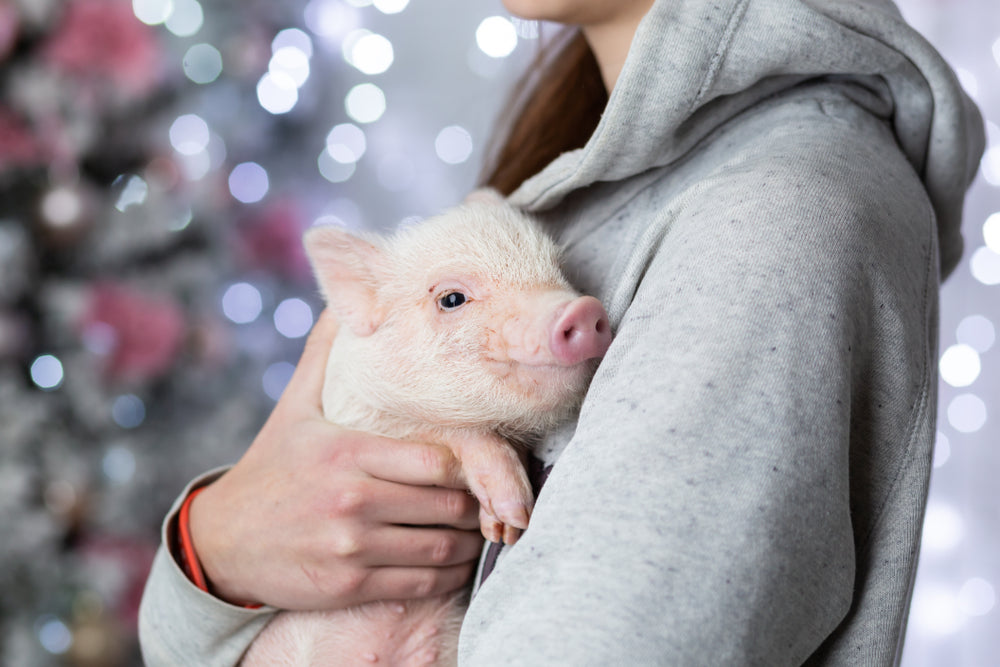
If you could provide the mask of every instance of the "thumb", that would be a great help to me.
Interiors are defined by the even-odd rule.
[[[298,407],[304,407],[310,410],[322,411],[322,391],[330,349],[339,329],[339,325],[331,309],[324,309],[314,326],[307,339],[301,356],[294,372],[280,399],[283,404],[289,402]]]

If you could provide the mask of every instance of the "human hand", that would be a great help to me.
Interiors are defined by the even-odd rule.
[[[459,462],[445,446],[399,441],[345,429],[323,420],[320,396],[329,348],[338,328],[333,316],[324,311],[310,335],[295,373],[255,441],[236,465],[197,496],[191,503],[190,530],[199,561],[216,595],[235,604],[262,603],[285,609],[338,609],[375,600],[423,597],[453,591],[468,582],[481,549],[477,501],[467,493]]]

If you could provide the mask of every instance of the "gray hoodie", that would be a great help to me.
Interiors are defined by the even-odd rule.
[[[916,563],[935,423],[938,283],[959,261],[961,205],[983,146],[981,120],[941,57],[904,23],[889,0],[659,0],[643,20],[601,123],[586,147],[562,156],[512,194],[512,202],[538,214],[566,246],[566,267],[577,286],[603,299],[617,333],[576,421],[549,436],[536,454],[553,467],[524,538],[501,554],[496,568],[475,595],[462,630],[460,660],[469,665],[877,665],[897,663]],[[233,664],[268,614],[234,608],[194,590],[162,549],[148,583],[141,622],[144,651],[150,663]]]

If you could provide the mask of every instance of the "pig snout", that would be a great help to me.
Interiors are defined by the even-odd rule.
[[[612,338],[608,317],[601,303],[595,297],[585,296],[569,302],[557,317],[550,333],[549,346],[552,353],[559,364],[568,366],[575,365],[589,359],[603,357],[609,346]]]

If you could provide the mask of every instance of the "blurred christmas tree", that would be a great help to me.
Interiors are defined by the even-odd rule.
[[[299,240],[305,226],[317,220],[384,228],[452,203],[472,186],[480,145],[496,104],[498,64],[519,43],[513,22],[482,22],[500,3],[451,3],[398,16],[407,0],[319,0],[277,3],[260,0],[0,0],[0,592],[0,664],[139,665],[135,634],[137,606],[164,512],[191,476],[240,456],[283,388],[319,307]],[[398,66],[388,114],[384,78],[402,47],[368,28],[410,38],[409,72]],[[449,63],[477,82],[441,96],[456,77],[435,63]],[[415,85],[406,80],[414,70],[438,74]],[[435,33],[458,27],[462,34],[436,40]],[[533,28],[518,24],[523,39]]]
[[[177,109],[212,104],[232,115],[233,127],[254,134],[253,150],[277,156],[295,147],[295,127],[252,127],[231,110],[244,106],[244,79],[270,49],[272,13],[221,5],[215,9],[233,50],[234,73],[220,86],[204,90],[179,67],[169,67],[181,42],[137,19],[143,4],[108,0],[75,0],[65,3],[28,1],[0,4],[0,56],[3,60],[0,115],[0,443],[0,575],[3,664],[30,665],[62,660],[77,665],[108,665],[138,662],[134,641],[136,609],[163,512],[177,490],[195,471],[234,458],[251,438],[271,400],[261,388],[262,362],[283,355],[275,336],[255,337],[257,350],[239,343],[218,312],[219,294],[239,276],[261,270],[256,289],[243,282],[225,301],[235,321],[248,321],[271,300],[307,290],[308,274],[297,249],[302,223],[293,206],[271,203],[249,209],[229,195],[224,176],[225,155],[213,153],[212,137],[197,115],[178,115]],[[309,328],[312,306],[300,303],[298,328]],[[261,199],[260,185],[244,183],[245,199]],[[194,73],[208,83],[205,63],[193,63]],[[245,149],[238,139],[229,145],[235,154]],[[253,28],[233,17],[250,16]],[[204,19],[188,16],[191,28]]]

